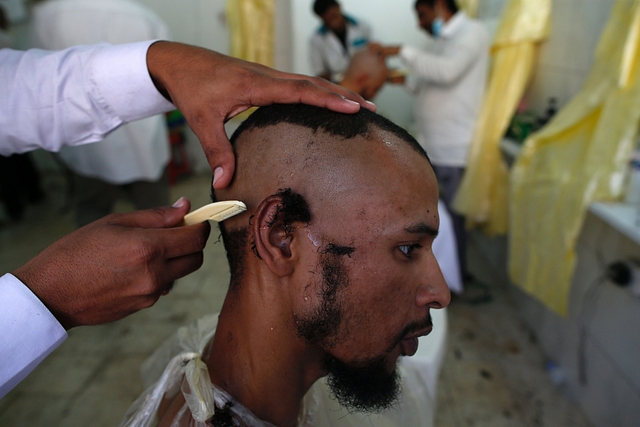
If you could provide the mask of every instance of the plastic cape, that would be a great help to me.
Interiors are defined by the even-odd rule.
[[[218,314],[204,317],[191,326],[181,328],[170,338],[143,364],[142,373],[144,384],[151,384],[146,390],[130,407],[120,425],[130,427],[146,427],[156,425],[158,408],[164,398],[171,399],[181,391],[187,400],[172,422],[170,427],[199,427],[212,426],[207,422],[215,412],[214,406],[224,408],[229,401],[234,426],[261,427],[273,427],[270,423],[260,420],[223,390],[211,384],[207,368],[200,358],[203,350],[214,335]],[[403,390],[400,404],[380,414],[367,414],[347,411],[334,400],[324,379],[317,381],[305,396],[302,403],[297,427],[339,427],[374,426],[378,427],[419,426],[431,427],[433,423],[433,403],[434,399],[417,364],[412,364],[409,358],[403,358],[399,364]]]
[[[244,60],[262,64],[270,67],[274,67],[274,13],[275,9],[274,0],[228,0],[226,9],[227,21],[230,32],[230,55]]]
[[[500,143],[533,72],[538,44],[547,37],[551,10],[551,0],[511,0],[504,9],[491,50],[492,67],[487,88],[476,126],[464,177],[454,201],[454,209],[467,217],[467,227],[480,226],[489,235],[506,234],[508,226],[508,191],[509,171],[500,151]]]
[[[523,149],[512,170],[509,257],[509,272],[512,280],[560,315],[566,315],[569,289],[575,264],[575,244],[589,204],[596,200],[612,200],[622,195],[624,169],[635,143],[640,111],[640,0],[617,0],[597,47],[594,64],[582,89],[543,129],[526,140]]]

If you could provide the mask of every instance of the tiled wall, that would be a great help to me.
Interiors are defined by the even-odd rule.
[[[551,34],[548,40],[541,46],[538,62],[533,81],[525,97],[530,108],[540,114],[545,110],[550,97],[556,97],[559,107],[563,106],[574,95],[579,91],[590,70],[593,60],[596,47],[602,31],[606,23],[615,0],[552,0]]]
[[[541,114],[546,110],[550,96],[556,98],[558,107],[561,107],[579,91],[590,70],[593,60],[593,56],[601,33],[606,23],[615,0],[552,0],[551,30],[549,38],[541,45],[537,64],[533,79],[525,95],[525,101],[529,109]],[[496,24],[506,0],[479,0],[478,17],[491,26]]]

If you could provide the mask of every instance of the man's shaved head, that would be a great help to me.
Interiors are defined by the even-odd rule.
[[[276,105],[260,108],[241,124],[230,139],[236,155],[236,172],[230,185],[224,190],[212,191],[212,200],[241,200],[248,206],[248,212],[219,224],[230,264],[233,285],[238,281],[245,255],[245,245],[247,241],[246,219],[241,222],[242,218],[250,215],[268,195],[279,194],[283,201],[282,211],[287,222],[309,222],[311,215],[306,204],[311,193],[318,195],[315,202],[330,201],[339,179],[340,168],[349,169],[349,162],[364,161],[366,150],[373,150],[375,145],[387,144],[387,151],[400,143],[403,149],[409,149],[424,158],[425,166],[429,161],[427,154],[415,139],[403,129],[378,114],[362,108],[357,114],[344,114],[313,106],[292,104]]]
[[[364,49],[356,53],[352,58],[340,84],[341,85],[361,95],[367,99],[373,99],[388,78],[389,72],[383,56],[368,49]]]

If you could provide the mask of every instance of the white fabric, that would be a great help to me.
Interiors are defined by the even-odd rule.
[[[16,278],[10,274],[6,274],[0,278],[0,336],[0,399],[23,379],[49,354],[66,339],[67,335],[65,330],[36,296]]]
[[[450,290],[457,294],[463,293],[463,282],[461,276],[457,251],[457,245],[451,216],[443,201],[439,199],[438,204],[438,211],[440,220],[439,231],[432,245],[432,250]]]
[[[247,426],[268,427],[273,425],[259,419],[225,392],[211,383],[206,368],[200,357],[204,348],[214,335],[217,324],[217,315],[209,315],[189,326],[180,328],[175,335],[166,341],[143,365],[142,374],[148,388],[131,406],[120,425],[122,427],[149,427],[155,422],[158,408],[163,398],[172,398],[179,392],[184,393],[186,402],[172,422],[172,426],[206,427],[204,421],[213,415],[213,401],[219,407],[224,407],[226,402],[232,402],[231,412],[236,420]],[[433,425],[436,382],[445,351],[447,328],[446,309],[433,311],[434,332],[428,336],[420,338],[419,352],[411,358],[402,358],[399,363],[403,392],[399,405],[379,415],[351,413],[342,408],[332,399],[325,381],[321,379],[314,384],[304,397],[298,421],[298,427],[329,427],[333,426],[348,427],[364,426],[389,427],[414,426],[429,427]],[[205,394],[208,400],[202,400]]]
[[[51,50],[61,50],[75,45],[105,42],[113,44],[130,43],[153,39],[163,39],[167,41],[170,37],[168,27],[154,12],[134,2],[127,0],[50,0],[35,6],[33,14],[34,42],[35,47]],[[160,178],[169,160],[170,154],[166,123],[163,116],[155,116],[124,125],[107,136],[101,144],[90,144],[74,147],[63,147],[60,152],[60,157],[71,170],[83,176],[100,179],[112,184],[124,184],[142,180],[155,182]]]
[[[414,116],[418,133],[417,140],[425,149],[434,165],[442,166],[465,167],[472,138],[486,84],[489,61],[490,38],[488,32],[481,23],[467,17],[465,13],[460,11],[444,24],[441,36],[436,38],[431,51],[423,51],[404,45],[400,51],[400,58],[418,80],[411,88],[416,94]]]
[[[2,30],[0,30],[0,49],[5,48],[9,48],[13,46],[13,42],[9,34]]]
[[[77,145],[102,140],[105,135],[124,123],[172,110],[174,106],[157,91],[149,75],[146,64],[146,52],[152,41],[113,46],[105,44],[92,46],[81,46],[57,52],[33,49],[25,52],[8,49],[0,49],[0,156],[24,152],[39,148],[57,152],[63,145]]]
[[[158,92],[152,82],[146,66],[146,53],[152,41],[118,46],[103,45],[78,47],[60,52],[0,50],[0,118],[0,154],[5,155],[42,148],[54,151],[66,144],[81,144],[100,140],[107,133],[123,123],[171,110],[175,107]],[[28,288],[9,273],[0,278],[0,374],[0,398],[9,391],[67,337],[64,329]]]
[[[336,35],[330,30],[323,25],[312,35],[309,42],[310,46],[309,50],[312,74],[317,76],[327,73],[331,74],[333,80],[338,82],[336,75],[343,73],[347,69],[353,54],[367,46],[371,40],[371,31],[369,25],[362,21],[346,16],[347,22],[347,33],[346,37],[347,45],[347,50],[345,51],[344,47]]]

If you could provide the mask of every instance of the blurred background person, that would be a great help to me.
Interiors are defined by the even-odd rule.
[[[371,30],[367,23],[347,15],[343,14],[339,3],[334,0],[315,0],[313,7],[314,13],[322,20],[323,24],[311,37],[309,45],[309,52],[311,64],[312,74],[338,83],[342,78],[341,74],[346,70],[353,55],[358,51],[367,47],[371,39]]]
[[[458,8],[454,0],[417,0],[414,4],[420,27],[429,33],[435,40],[430,50],[417,49],[410,46],[394,46],[383,48],[373,44],[372,49],[381,51],[387,55],[398,55],[407,68],[417,79],[407,79],[409,90],[415,93],[414,117],[417,130],[417,139],[429,155],[440,186],[441,196],[453,219],[462,278],[469,278],[466,261],[466,234],[464,217],[453,211],[451,205],[463,177],[475,127],[483,98],[488,74],[490,39],[488,31],[482,23],[468,17],[466,13]]]
[[[169,204],[169,188],[167,166],[170,159],[170,151],[165,117],[161,115],[126,124],[108,135],[102,143],[63,148],[60,152],[60,158],[73,173],[74,202],[76,222],[79,227],[94,221],[110,213],[119,199],[126,198],[138,209],[146,209]],[[132,0],[47,0],[35,6],[33,13],[34,46],[57,51],[74,45],[104,42],[119,44],[154,39],[170,40],[169,28],[154,12]]]
[[[387,79],[389,72],[385,62],[384,56],[376,52],[366,49],[356,53],[350,61],[348,67],[344,73],[342,78],[338,83],[342,86],[359,94],[368,100],[373,99],[377,93],[382,87]]]
[[[36,203],[40,201],[45,197],[41,187],[41,180],[40,175],[28,153],[22,154],[15,154],[8,156],[0,156],[0,199],[9,218],[15,221],[18,221],[23,218],[27,203]],[[9,31],[10,20],[4,4],[0,2],[0,49],[14,47]]]

